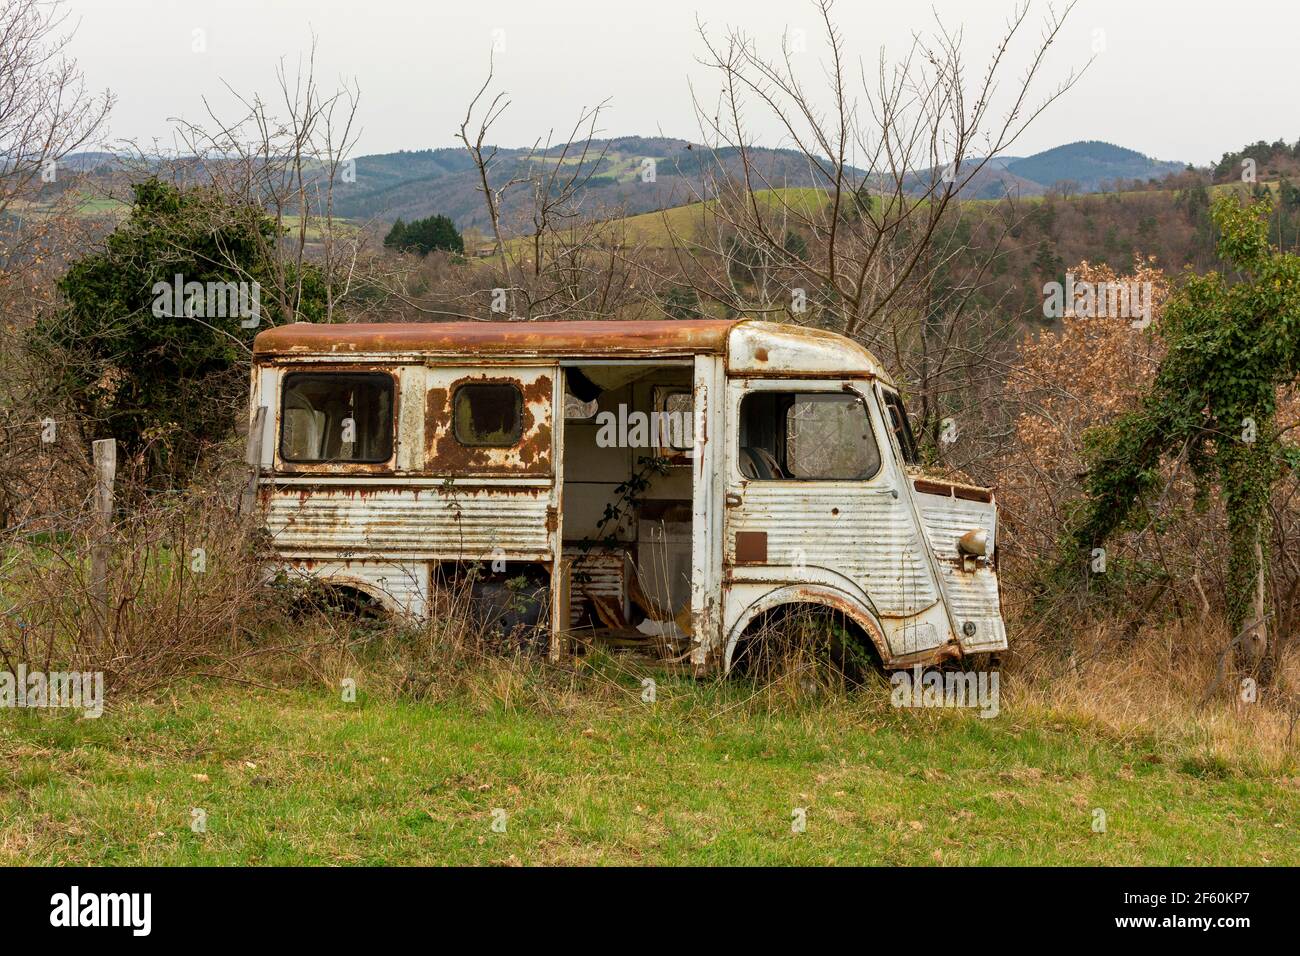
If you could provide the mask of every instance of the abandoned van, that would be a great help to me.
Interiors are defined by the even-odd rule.
[[[800,609],[836,612],[887,669],[938,662],[1006,649],[997,575],[996,508],[991,490],[920,475],[915,444],[899,392],[874,356],[853,341],[826,331],[738,318],[733,320],[295,324],[262,331],[254,343],[249,445],[260,512],[284,572],[356,592],[394,612],[424,618],[449,584],[468,581],[473,594],[515,624],[531,624],[555,659],[595,642],[659,647],[698,673],[728,669],[774,614]]]

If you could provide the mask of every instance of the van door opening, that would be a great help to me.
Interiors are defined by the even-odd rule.
[[[565,595],[561,612],[568,650],[579,652],[595,646],[641,652],[660,660],[681,660],[689,652],[692,625],[693,397],[692,362],[686,361],[661,363],[584,363],[564,367],[563,459],[561,501]]]

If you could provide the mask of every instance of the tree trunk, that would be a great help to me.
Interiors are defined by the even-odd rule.
[[[1255,535],[1254,551],[1255,565],[1255,589],[1253,607],[1253,618],[1255,625],[1243,641],[1243,653],[1246,660],[1253,664],[1262,660],[1267,648],[1267,626],[1265,622],[1266,588],[1266,571],[1262,541],[1263,531],[1261,526],[1257,525]]]

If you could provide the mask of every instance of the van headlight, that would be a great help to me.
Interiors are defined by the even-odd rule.
[[[958,551],[963,554],[973,556],[985,556],[988,552],[988,532],[983,529],[973,529],[960,536],[957,542]]]

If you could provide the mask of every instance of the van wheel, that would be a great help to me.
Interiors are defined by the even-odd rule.
[[[882,672],[880,661],[873,644],[861,626],[842,612],[820,605],[783,605],[762,614],[749,624],[739,641],[732,661],[731,674],[762,683],[793,681],[803,687],[836,688],[861,686],[874,675]]]

